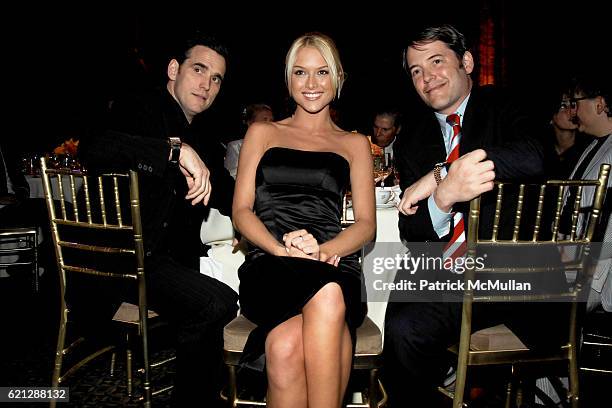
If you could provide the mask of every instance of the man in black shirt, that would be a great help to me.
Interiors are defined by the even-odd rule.
[[[222,166],[223,150],[219,154],[215,141],[198,142],[192,123],[194,117],[211,106],[220,89],[226,69],[227,49],[211,37],[199,35],[187,42],[179,55],[172,57],[167,68],[168,81],[165,88],[113,101],[107,130],[82,143],[83,163],[90,169],[135,169],[139,174],[148,299],[150,307],[172,323],[178,329],[177,368],[173,401],[176,406],[188,406],[197,401],[199,406],[217,406],[222,364],[223,327],[237,314],[237,294],[225,284],[199,273],[199,227],[209,206],[219,208],[224,214],[231,214],[233,180]],[[210,167],[210,161],[201,159],[220,155],[220,160],[211,160],[221,166]],[[194,143],[200,143],[203,154],[199,155],[193,147]]]

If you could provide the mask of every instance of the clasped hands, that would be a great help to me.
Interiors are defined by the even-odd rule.
[[[427,174],[406,189],[398,206],[398,210],[405,215],[412,215],[416,213],[419,201],[423,200],[435,193],[434,199],[439,209],[445,212],[449,212],[455,203],[468,201],[485,192],[493,189],[495,176],[494,165],[491,160],[485,160],[487,156],[485,150],[477,149],[460,157],[452,163],[445,178],[437,185],[432,170]]]
[[[341,258],[337,255],[330,256],[320,250],[319,244],[314,236],[304,229],[300,229],[283,235],[284,248],[287,254],[287,256],[304,258],[322,261],[337,267]]]

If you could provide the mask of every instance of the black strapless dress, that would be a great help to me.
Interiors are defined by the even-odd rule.
[[[251,247],[244,263],[239,269],[241,312],[259,327],[251,333],[242,356],[242,363],[251,366],[262,367],[252,362],[261,358],[264,352],[266,336],[274,327],[300,313],[304,305],[327,283],[336,282],[342,287],[346,308],[346,320],[354,340],[355,330],[362,323],[367,311],[366,303],[361,301],[363,280],[357,252],[341,259],[338,268],[316,260],[271,255],[256,247]],[[275,238],[282,242],[283,234],[300,229],[305,229],[312,234],[320,244],[334,238],[341,230],[340,224],[343,195],[350,179],[349,163],[341,156],[332,152],[305,151],[279,147],[272,147],[263,154],[257,169],[254,211]]]

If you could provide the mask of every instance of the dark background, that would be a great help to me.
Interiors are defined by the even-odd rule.
[[[337,103],[344,128],[370,132],[371,110],[381,104],[396,104],[406,115],[406,121],[421,113],[423,108],[401,66],[401,54],[409,32],[421,24],[447,22],[455,24],[475,43],[479,40],[481,21],[488,17],[494,22],[496,41],[496,83],[510,88],[547,123],[555,86],[559,81],[578,71],[602,68],[608,60],[609,36],[604,19],[607,15],[600,2],[581,1],[570,4],[537,4],[546,10],[534,11],[535,1],[513,1],[476,0],[459,2],[374,2],[362,7],[321,2],[240,4],[205,2],[195,6],[176,2],[158,6],[120,6],[87,4],[82,6],[32,7],[14,16],[18,24],[3,29],[8,46],[5,52],[6,85],[12,90],[6,124],[12,134],[24,139],[30,151],[47,151],[69,137],[85,137],[99,122],[111,100],[126,90],[165,82],[166,52],[175,39],[194,28],[216,34],[229,44],[231,52],[226,78],[219,97],[206,116],[211,135],[228,140],[243,137],[239,113],[248,102],[271,103],[279,120],[285,107],[284,56],[292,41],[303,32],[318,30],[328,34],[337,42],[348,77],[341,98]]]

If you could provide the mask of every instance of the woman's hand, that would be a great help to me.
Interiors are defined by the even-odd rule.
[[[319,252],[319,260],[321,261],[337,267],[340,261],[340,256],[336,255],[334,255],[330,256],[323,252]]]
[[[308,233],[306,229],[302,229],[287,233],[283,237],[286,253],[290,256],[307,258],[319,260],[319,244],[312,234]]]

